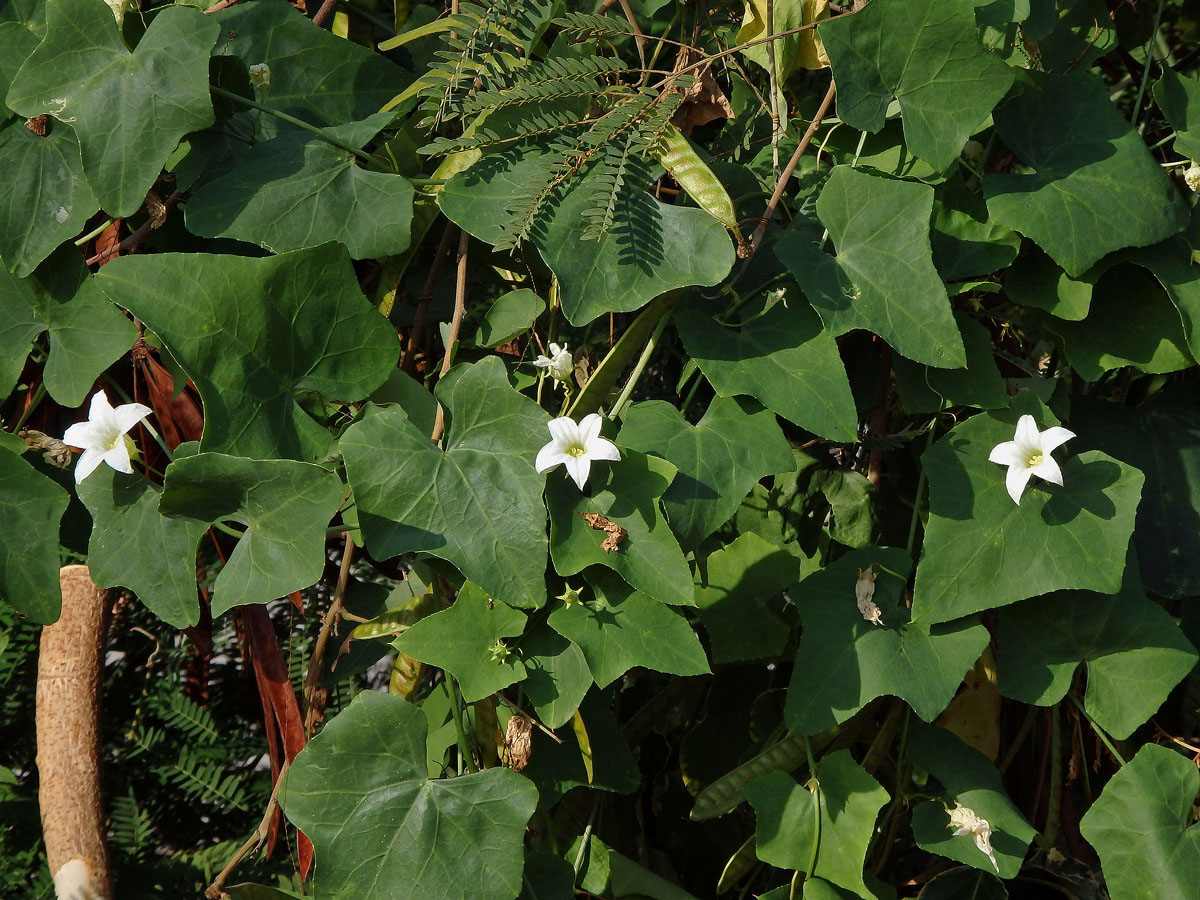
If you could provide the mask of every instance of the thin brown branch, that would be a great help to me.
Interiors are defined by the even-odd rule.
[[[452,223],[447,223],[436,250],[424,285],[420,295],[401,364],[401,369],[411,375],[416,374],[416,356],[423,344],[425,325],[429,306],[431,302],[452,241],[458,228]]]
[[[316,25],[321,25],[332,10],[338,0],[324,0],[317,12],[313,17],[312,22]]]
[[[306,673],[303,696],[305,711],[304,725],[306,738],[310,738],[323,715],[328,690],[319,685],[324,672],[324,661],[326,646],[340,619],[355,545],[351,533],[346,531],[344,550],[333,600],[323,619],[322,626],[315,643]]]
[[[450,330],[445,343],[445,350],[439,378],[444,376],[450,370],[454,347],[457,341],[465,313],[467,267],[470,235],[465,230],[460,233],[457,262],[455,305]],[[440,402],[437,407],[435,422],[430,439],[437,444],[444,432],[444,410]]]
[[[756,253],[760,245],[764,234],[794,170],[803,154],[811,142],[818,128],[829,111],[835,95],[835,83],[832,81],[813,119],[806,130],[796,150],[781,173],[776,183],[775,188],[759,220],[757,227],[748,242],[750,249],[746,261]]]
[[[205,891],[206,900],[220,900],[229,896],[224,890],[224,885],[235,868],[246,855],[261,846],[268,836],[278,802],[278,793],[291,762],[285,759],[271,793],[261,821],[251,835],[232,856]]]
[[[161,201],[161,206],[155,204],[150,218],[132,234],[113,247],[101,253],[96,254],[85,260],[85,265],[90,266],[102,263],[122,253],[131,253],[139,249],[148,237],[150,232],[160,227],[170,213],[185,198],[185,193],[181,191],[174,191],[165,201]]]

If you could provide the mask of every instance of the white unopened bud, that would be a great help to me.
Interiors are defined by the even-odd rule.
[[[269,88],[271,80],[271,71],[268,65],[262,63],[250,65],[248,70],[250,82],[254,87],[264,89]]]

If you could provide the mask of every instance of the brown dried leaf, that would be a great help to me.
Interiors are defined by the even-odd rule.
[[[513,715],[508,722],[504,742],[506,750],[505,757],[505,764],[514,771],[519,772],[525,768],[529,761],[531,750],[532,725],[529,719],[521,715]]]

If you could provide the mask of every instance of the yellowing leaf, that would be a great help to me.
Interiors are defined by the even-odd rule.
[[[781,82],[797,68],[820,69],[829,66],[829,59],[815,27],[780,39],[775,43],[777,75]],[[797,28],[829,17],[829,0],[782,0],[773,4],[772,23],[775,34]],[[736,37],[739,44],[757,40],[767,36],[766,19],[767,0],[747,0],[743,24]],[[767,43],[762,43],[744,50],[743,55],[765,68],[767,67]]]

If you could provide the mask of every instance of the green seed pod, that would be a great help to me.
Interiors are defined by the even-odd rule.
[[[704,161],[684,135],[673,126],[668,126],[659,143],[658,161],[699,206],[732,231],[740,242],[741,237],[732,200],[722,183]]]

